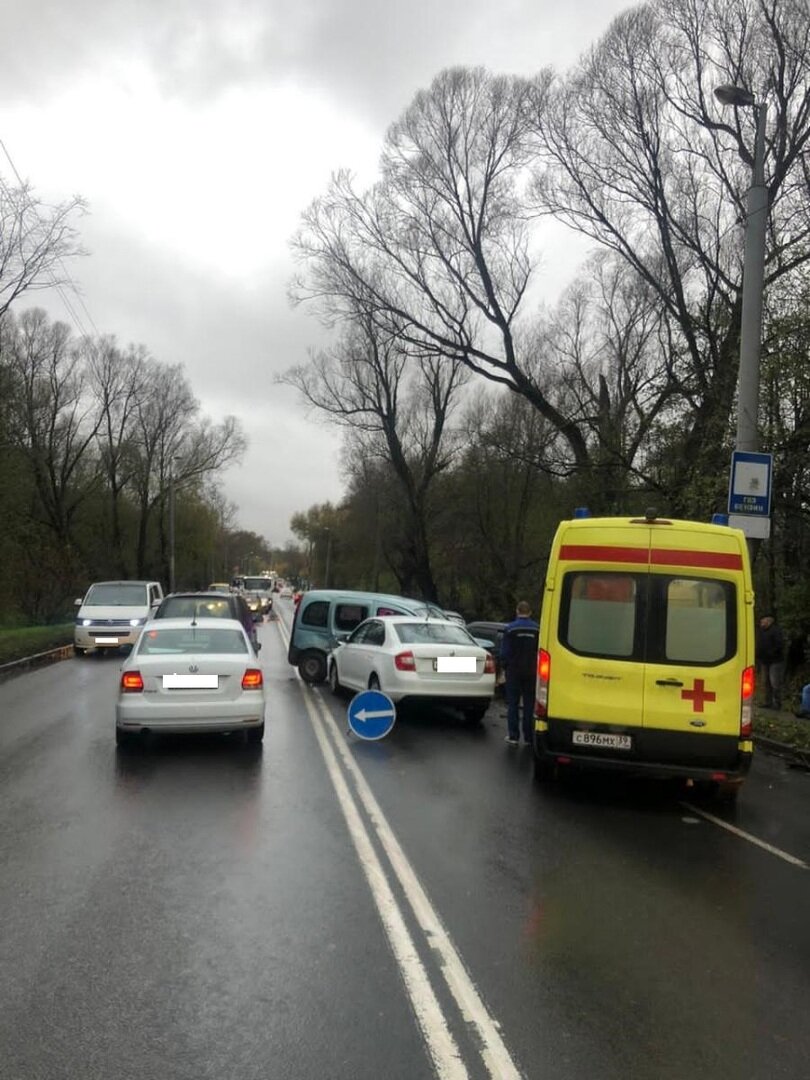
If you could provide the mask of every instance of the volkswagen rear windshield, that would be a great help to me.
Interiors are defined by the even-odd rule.
[[[139,655],[216,654],[243,654],[249,652],[243,632],[237,629],[205,629],[189,627],[190,628],[150,629],[141,635],[138,650]]]
[[[146,585],[138,583],[100,583],[91,587],[84,601],[85,606],[145,606],[148,602]]]

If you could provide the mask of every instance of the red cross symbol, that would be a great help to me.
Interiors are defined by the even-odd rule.
[[[716,692],[704,690],[704,679],[695,679],[692,690],[681,690],[681,698],[693,701],[693,711],[701,714],[704,710],[704,702],[714,702],[716,699]]]

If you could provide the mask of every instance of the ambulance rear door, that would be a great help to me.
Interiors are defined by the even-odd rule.
[[[648,574],[649,528],[640,526],[630,534],[626,528],[605,527],[601,522],[592,529],[585,526],[571,529],[561,539],[555,577],[556,611],[550,643],[549,717],[588,724],[638,728],[643,721],[646,590]]]
[[[674,529],[653,530],[650,554],[650,585],[646,666],[644,677],[644,728],[665,731],[735,736],[739,733],[741,681],[745,660],[744,638],[745,622],[742,560],[735,536]]]

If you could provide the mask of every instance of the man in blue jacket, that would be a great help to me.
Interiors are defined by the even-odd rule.
[[[518,745],[521,726],[519,716],[522,706],[522,729],[525,742],[531,744],[533,736],[537,657],[539,626],[530,616],[530,606],[525,600],[517,604],[516,619],[507,625],[504,631],[501,646],[501,661],[506,673],[505,693],[507,705],[507,719],[508,731],[506,742],[512,745]]]

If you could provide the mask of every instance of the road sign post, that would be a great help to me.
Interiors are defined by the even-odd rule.
[[[374,741],[383,738],[392,730],[396,717],[396,709],[391,699],[378,690],[368,690],[357,694],[350,703],[347,710],[349,729],[361,739]]]

